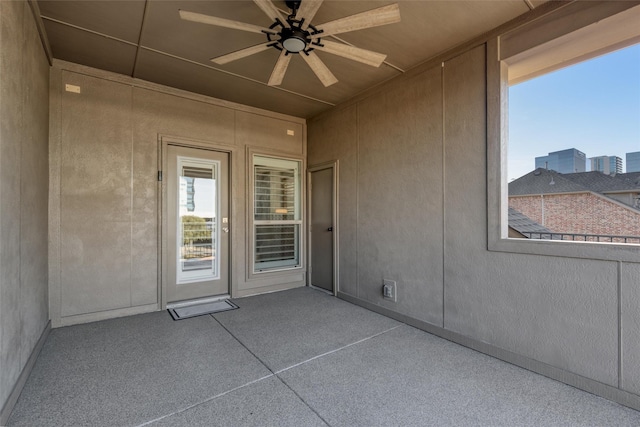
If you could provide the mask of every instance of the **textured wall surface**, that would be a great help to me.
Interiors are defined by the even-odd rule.
[[[208,148],[229,151],[231,159],[232,291],[234,296],[302,285],[304,281],[304,270],[266,275],[248,280],[247,268],[247,152],[278,153],[303,160],[306,153],[303,120],[247,109],[239,110],[230,104],[153,85],[137,85],[130,79],[66,63],[55,63],[51,73],[52,124],[51,153],[52,246],[51,258],[52,326],[82,322],[158,309],[161,303],[159,288],[159,216],[161,209],[157,172],[163,168],[159,154],[160,140],[164,137],[183,144],[195,143]],[[80,87],[80,93],[65,91],[66,84]]]
[[[124,85],[114,85],[107,81],[73,73],[63,72],[62,77],[64,83],[80,86],[82,93],[63,92],[61,99],[62,108],[61,125],[63,136],[60,149],[61,157],[60,194],[60,222],[61,281],[62,317],[118,308],[131,305],[130,279],[132,271],[131,256],[131,199],[132,139],[130,107],[131,103],[131,88]]]
[[[3,408],[48,321],[47,252],[48,141],[48,75],[49,67],[30,8],[26,2],[0,2],[0,146],[0,409]]]
[[[566,370],[612,385],[617,384],[617,322],[616,263],[560,258],[551,258],[487,252],[487,228],[486,149],[485,50],[477,48],[445,63],[445,204],[445,328]]]
[[[621,293],[620,297],[621,305],[621,339],[622,343],[621,348],[621,388],[627,391],[640,395],[640,316],[639,312],[640,304],[640,264],[621,263]]]
[[[487,125],[486,46],[478,46],[428,70],[412,77],[392,81],[369,95],[309,121],[308,164],[336,160],[340,161],[340,195],[341,235],[348,233],[349,239],[340,239],[340,290],[368,304],[378,305],[413,319],[425,321],[470,339],[594,381],[637,394],[640,389],[638,305],[640,274],[637,264],[623,264],[619,274],[618,262],[612,261],[494,252],[487,250]],[[381,300],[381,278],[398,279],[398,303]],[[619,317],[618,299],[623,301]],[[357,233],[350,229],[355,221]],[[343,163],[350,165],[344,174]]]
[[[317,142],[309,146],[309,166],[339,159],[339,291],[384,306],[397,309],[418,319],[442,325],[442,193],[440,187],[442,171],[441,67],[435,67],[414,77],[405,85],[395,85],[355,105],[321,117],[309,127],[309,139]],[[397,302],[384,301],[381,292],[383,278],[398,281]]]
[[[358,237],[358,270],[359,296],[382,305],[396,307],[412,317],[436,324],[442,325],[442,192],[439,185],[442,175],[441,67],[436,67],[414,77],[401,86],[393,86],[388,90],[362,101],[358,106],[358,173],[357,177],[358,215],[357,231]],[[382,299],[381,290],[383,279],[397,280],[397,304]]]

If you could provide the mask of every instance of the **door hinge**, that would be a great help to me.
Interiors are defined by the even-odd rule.
[[[158,181],[162,181],[163,176],[162,171],[158,171]]]

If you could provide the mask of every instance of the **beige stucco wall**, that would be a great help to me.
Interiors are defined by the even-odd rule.
[[[442,170],[441,68],[436,66],[411,79],[407,83],[379,93],[359,103],[313,121],[309,131],[309,165],[319,164],[331,160],[339,160],[339,215],[340,291],[389,307],[396,307],[415,318],[442,325],[442,218],[442,192],[437,183],[441,182]],[[401,284],[397,304],[383,300],[380,290],[383,279],[397,280]]]
[[[31,10],[26,2],[12,2],[0,1],[0,240],[0,425],[8,416],[9,398],[18,398],[13,391],[19,378],[48,323],[47,252],[48,120],[48,63]]]
[[[617,262],[612,254],[602,260],[488,251],[488,195],[487,178],[487,105],[486,46],[481,44],[441,63],[435,61],[374,91],[309,121],[308,162],[312,165],[333,160],[339,160],[340,228],[340,291],[347,299],[429,325],[434,325],[443,336],[451,337],[553,376],[593,390],[605,383],[604,392],[622,390],[633,394],[625,402],[640,407],[640,368],[636,355],[640,353],[640,315],[632,302],[638,302],[640,276],[638,264]],[[397,280],[398,303],[382,300],[382,278]]]
[[[52,203],[50,269],[52,324],[57,326],[155,310],[162,308],[160,235],[162,190],[157,178],[161,163],[161,141],[168,139],[231,152],[231,292],[234,297],[304,285],[305,269],[250,276],[247,263],[248,190],[247,173],[250,153],[266,153],[304,160],[306,149],[304,120],[187,93],[68,63],[55,61],[51,74],[51,199]],[[81,93],[66,92],[66,83],[80,87]]]

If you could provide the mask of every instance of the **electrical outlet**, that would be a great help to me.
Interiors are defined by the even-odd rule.
[[[383,298],[390,301],[397,302],[397,286],[396,281],[385,279],[383,281]]]

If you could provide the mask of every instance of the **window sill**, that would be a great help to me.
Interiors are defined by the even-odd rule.
[[[489,236],[488,251],[548,256],[571,258],[611,261],[631,262],[640,263],[640,245],[625,245],[613,243],[593,242],[555,241],[535,240],[512,238],[492,238]]]

